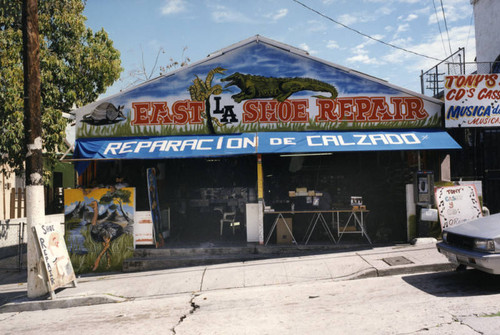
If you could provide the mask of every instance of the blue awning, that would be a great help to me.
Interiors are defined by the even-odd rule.
[[[405,150],[461,149],[461,148],[446,131],[438,130],[388,130],[383,131],[319,132],[271,132],[213,135],[200,135],[123,138],[93,138],[77,139],[74,158],[87,160],[110,159],[151,159],[208,157],[254,154],[259,153],[265,154],[276,153],[307,153],[330,152]]]
[[[368,151],[413,150],[459,149],[461,149],[460,145],[445,131],[437,130],[390,130],[388,131],[362,131],[340,132],[304,132],[258,133],[259,141],[258,153],[290,153],[333,152]]]

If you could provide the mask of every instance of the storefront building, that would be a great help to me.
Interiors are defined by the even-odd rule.
[[[343,67],[312,57],[303,51],[260,36],[256,36],[212,54],[203,60],[77,110],[77,137],[75,154],[81,187],[110,186],[118,181],[135,188],[137,211],[150,210],[146,170],[154,167],[156,171],[159,207],[167,211],[171,222],[165,243],[206,242],[218,240],[266,243],[268,239],[279,242],[279,233],[270,234],[277,213],[287,212],[294,237],[299,243],[307,236],[317,243],[332,241],[326,229],[318,229],[308,236],[312,215],[323,210],[333,237],[338,239],[335,225],[330,225],[330,210],[353,209],[352,199],[363,199],[359,206],[369,211],[365,227],[370,242],[407,241],[406,185],[413,183],[415,173],[420,170],[433,171],[436,179],[440,178],[441,162],[449,151],[461,148],[442,128],[442,102]],[[228,226],[220,220],[230,218]]]

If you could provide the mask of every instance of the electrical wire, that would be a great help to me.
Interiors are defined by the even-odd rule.
[[[465,48],[466,49],[468,48],[468,44],[471,33],[471,31],[473,26],[473,22],[474,16],[472,11],[469,25],[469,31],[468,31],[466,43]]]
[[[446,31],[447,33],[448,42],[450,51],[450,56],[453,52],[452,51],[451,45],[451,41],[450,39],[448,27],[443,4],[443,0],[440,0],[441,4],[441,6],[443,17],[444,22]]]
[[[311,11],[337,24],[343,27],[356,33],[372,40],[402,51],[426,58],[438,61],[441,61],[441,59],[415,52],[416,51],[409,50],[395,45],[373,37],[348,26],[339,22],[324,14],[312,8],[297,0],[291,0]]]
[[[443,35],[439,21],[438,13],[437,8],[435,2],[435,0],[433,0],[433,3],[435,11],[436,19],[438,26],[442,43],[445,56],[446,56],[447,53],[445,44],[444,40]]]

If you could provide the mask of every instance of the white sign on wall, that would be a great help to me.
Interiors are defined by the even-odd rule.
[[[435,189],[435,199],[439,214],[441,226],[442,229],[460,224],[482,216],[482,212],[476,189],[474,185],[459,185],[461,186],[441,187]]]
[[[476,75],[467,75],[445,76],[445,126],[448,128],[465,127],[491,127],[500,126],[500,74],[478,74]]]
[[[154,245],[153,234],[153,222],[152,218],[151,211],[136,211],[135,215],[134,228],[134,240],[136,245]]]

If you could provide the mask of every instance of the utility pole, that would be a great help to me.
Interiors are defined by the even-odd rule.
[[[38,13],[37,0],[23,0],[22,9],[23,49],[24,81],[24,125],[26,152],[26,211],[28,228],[27,251],[27,281],[28,297],[33,298],[41,296],[49,292],[42,270],[42,264],[38,256],[36,236],[33,231],[33,226],[44,224],[45,217],[44,206],[43,172],[42,149],[41,106],[41,81],[40,76]]]

